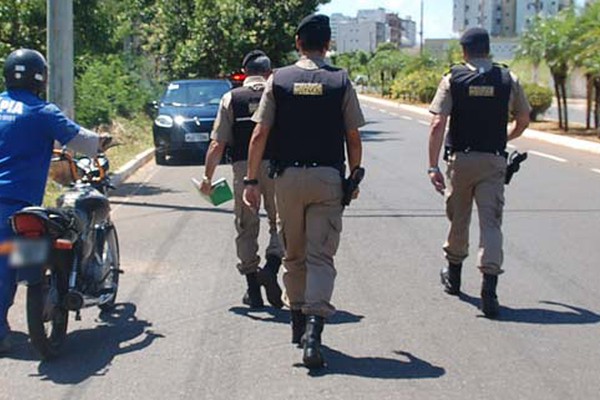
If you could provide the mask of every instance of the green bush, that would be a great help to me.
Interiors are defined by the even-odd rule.
[[[437,71],[416,71],[402,76],[395,80],[391,87],[392,97],[406,101],[418,103],[430,103],[433,99],[437,90],[442,75]]]
[[[552,103],[553,97],[553,93],[551,89],[533,83],[523,84],[523,89],[528,99],[532,109],[530,116],[532,121],[537,121],[538,116],[546,112],[550,107]]]
[[[85,126],[92,127],[111,122],[117,116],[129,117],[138,112],[143,111],[144,107],[152,97],[152,89],[143,83],[145,79],[137,72],[139,67],[132,62],[129,67],[124,60],[115,56],[109,56],[102,59],[94,59],[87,62],[81,75],[77,77],[75,88],[76,100],[76,120]]]

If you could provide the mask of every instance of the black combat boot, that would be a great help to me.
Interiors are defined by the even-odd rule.
[[[260,286],[257,276],[256,272],[248,274],[245,274],[246,277],[248,288],[243,298],[242,302],[252,308],[260,308],[264,307],[264,303],[261,295]]]
[[[292,339],[292,343],[301,346],[301,341],[306,329],[306,318],[305,314],[303,314],[301,310],[291,310]]]
[[[451,295],[459,295],[460,293],[462,264],[457,264],[449,263],[448,266],[443,268],[440,273],[441,282],[444,287],[445,292]]]
[[[499,313],[499,303],[497,297],[496,290],[498,279],[498,275],[483,274],[483,278],[481,292],[481,308],[485,316],[489,318],[495,318]]]
[[[306,367],[310,369],[317,369],[324,366],[324,361],[321,349],[321,336],[324,325],[324,318],[319,316],[310,315],[307,316],[306,331],[304,336],[303,357],[303,361]]]
[[[273,255],[267,255],[267,262],[263,269],[258,274],[259,283],[265,287],[267,299],[272,306],[276,308],[283,308],[282,295],[282,291],[278,283],[277,277],[281,262],[281,258]]]

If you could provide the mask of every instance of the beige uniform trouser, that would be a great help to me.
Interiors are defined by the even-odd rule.
[[[456,264],[460,263],[468,256],[469,238],[469,227],[471,219],[473,199],[477,205],[480,229],[480,238],[478,260],[479,269],[484,273],[498,275],[503,272],[501,268],[503,261],[503,237],[501,229],[504,200],[504,183],[506,171],[506,159],[501,156],[488,153],[474,152],[465,153],[457,152],[449,158],[447,171],[448,185],[446,192],[446,213],[450,223],[450,227],[447,240],[444,246],[444,251],[449,262]]]
[[[327,318],[336,313],[331,301],[336,273],[333,258],[338,248],[342,226],[342,183],[339,171],[331,167],[297,168],[286,168],[282,175],[275,180],[276,197],[281,227],[282,239],[285,249],[283,282],[285,286],[284,303],[293,310],[301,309],[304,314],[317,315]]]
[[[260,225],[260,217],[243,204],[243,192],[244,188],[243,179],[247,172],[247,161],[238,161],[233,164],[234,180],[234,204],[235,224],[237,232],[236,242],[237,254],[240,262],[237,266],[240,273],[244,275],[258,271],[260,261],[258,240]],[[279,257],[283,257],[283,248],[278,234],[277,223],[277,214],[275,200],[274,180],[268,177],[268,162],[263,160],[258,178],[261,192],[263,196],[264,207],[268,217],[270,239],[265,254]]]

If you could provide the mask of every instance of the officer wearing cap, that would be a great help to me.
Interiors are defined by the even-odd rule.
[[[329,18],[323,15],[310,15],[301,21],[296,31],[296,46],[302,57],[295,64],[276,70],[268,82],[258,110],[253,119],[257,124],[251,140],[244,202],[256,211],[260,203],[260,163],[267,140],[272,141],[277,205],[285,250],[283,279],[285,287],[284,303],[291,308],[292,324],[292,342],[298,345],[304,332],[303,361],[308,368],[319,368],[324,364],[320,348],[324,320],[334,314],[335,309],[331,302],[336,272],[333,259],[338,247],[342,225],[342,183],[345,159],[344,150],[345,142],[350,172],[361,165],[362,147],[358,129],[365,123],[356,95],[346,71],[328,65],[324,60],[331,38]]]
[[[501,229],[504,200],[504,185],[506,170],[506,145],[508,141],[518,138],[528,126],[530,107],[517,78],[506,67],[492,62],[490,58],[490,40],[487,31],[481,28],[474,28],[465,32],[460,41],[463,51],[465,62],[452,67],[450,72],[442,80],[430,108],[433,115],[429,144],[429,177],[435,189],[446,196],[446,211],[450,224],[447,240],[443,248],[449,265],[441,270],[441,278],[445,291],[452,295],[459,295],[460,289],[462,263],[468,255],[468,239],[473,200],[477,205],[480,227],[480,238],[478,266],[482,274],[481,307],[485,317],[495,317],[500,312],[496,291],[498,276],[502,273],[503,253],[503,238]],[[450,125],[445,144],[447,165],[447,185],[438,165],[447,123],[450,116]],[[509,113],[516,119],[513,127],[507,132]]]
[[[239,262],[237,266],[240,273],[245,276],[248,288],[242,302],[253,308],[260,308],[264,306],[260,287],[262,283],[265,287],[268,301],[276,308],[282,308],[281,290],[277,282],[277,275],[283,254],[283,249],[278,236],[277,227],[274,185],[274,181],[268,178],[268,165],[271,155],[270,146],[264,153],[259,168],[259,179],[269,223],[270,242],[266,250],[266,264],[262,271],[259,267],[260,260],[258,240],[260,223],[259,216],[243,205],[242,196],[244,187],[243,180],[247,170],[247,160],[249,143],[255,123],[251,119],[259,104],[267,79],[271,73],[271,61],[262,50],[254,50],[247,54],[242,61],[243,72],[247,75],[242,87],[236,88],[223,96],[211,136],[212,141],[207,154],[205,165],[205,173],[200,190],[207,195],[211,192],[211,180],[227,146],[230,147],[233,164],[234,182],[234,204],[235,224],[237,232],[236,245]]]

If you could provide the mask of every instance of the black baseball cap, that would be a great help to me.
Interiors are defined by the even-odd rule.
[[[465,32],[462,36],[460,40],[460,44],[465,47],[470,48],[477,48],[479,49],[486,48],[489,50],[490,43],[490,39],[489,34],[486,29],[482,28],[471,28]]]
[[[255,49],[257,50],[253,50],[246,54],[242,62],[242,68],[246,68],[246,65],[251,61],[257,58],[261,57],[265,57],[267,56],[265,52],[261,50]]]
[[[328,16],[320,14],[312,14],[305,17],[299,24],[296,31],[296,34],[312,32],[326,35],[331,36],[330,20]]]

